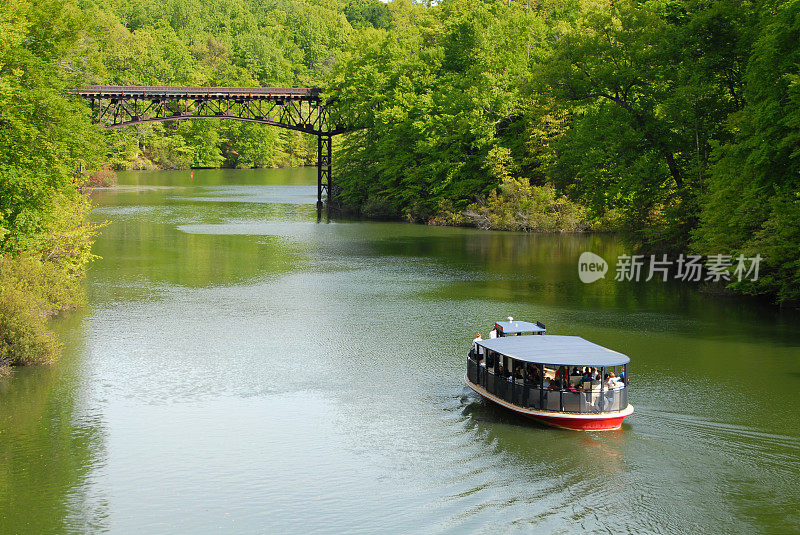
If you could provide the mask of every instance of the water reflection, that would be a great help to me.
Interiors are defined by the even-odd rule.
[[[315,206],[315,169],[254,171],[196,171],[192,181],[184,172],[120,174],[121,188],[96,193],[97,218],[110,221],[95,250],[104,257],[92,269],[88,283],[91,306],[86,316],[59,321],[63,333],[77,337],[61,366],[26,371],[0,390],[0,510],[14,531],[74,532],[79,531],[284,532],[476,532],[587,531],[724,532],[797,530],[800,481],[800,448],[797,358],[800,336],[797,315],[737,299],[719,300],[677,284],[580,283],[576,258],[587,249],[610,260],[626,248],[610,235],[530,235],[335,219],[317,222]],[[464,387],[465,353],[474,332],[507,315],[544,321],[552,334],[576,334],[630,355],[633,414],[620,432],[578,433],[544,427],[483,403]],[[28,520],[22,511],[35,511],[37,520]]]
[[[101,497],[89,495],[87,483],[91,480],[92,470],[102,462],[104,454],[104,426],[101,418],[84,405],[79,366],[70,356],[81,352],[83,345],[81,330],[84,318],[81,314],[62,319],[58,329],[66,343],[67,357],[55,367],[34,367],[16,370],[12,377],[0,379],[0,531],[7,533],[56,533],[78,529],[92,531],[105,526],[106,504]]]

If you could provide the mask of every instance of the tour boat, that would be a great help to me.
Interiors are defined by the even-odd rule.
[[[634,409],[628,402],[628,369],[629,357],[576,336],[520,336],[520,334],[543,334],[544,325],[510,321],[496,323],[499,337],[485,340],[476,340],[468,356],[466,382],[469,387],[484,398],[503,407],[551,426],[574,430],[595,431],[619,429],[625,417],[633,413]],[[531,325],[539,328],[530,331]]]

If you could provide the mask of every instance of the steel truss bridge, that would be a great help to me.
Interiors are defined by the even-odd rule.
[[[230,87],[96,86],[72,91],[76,95],[91,101],[94,122],[110,129],[146,123],[188,119],[230,119],[271,125],[317,136],[318,190],[317,208],[323,207],[323,194],[327,195],[328,207],[333,197],[332,164],[332,136],[345,132],[344,128],[332,120],[330,110],[323,101],[318,88]]]

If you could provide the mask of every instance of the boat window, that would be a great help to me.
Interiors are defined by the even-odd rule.
[[[486,362],[483,368],[476,359],[468,359],[468,380],[497,398],[521,407],[545,411],[576,413],[601,413],[621,411],[628,406],[628,364],[611,366],[572,366],[529,362],[517,359],[486,348],[485,354]]]

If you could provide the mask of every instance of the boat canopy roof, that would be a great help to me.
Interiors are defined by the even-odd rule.
[[[504,334],[527,333],[535,333],[546,332],[545,328],[534,323],[523,321],[500,321],[495,324],[500,327]]]
[[[613,366],[626,364],[631,361],[628,356],[588,341],[577,336],[546,335],[548,336],[518,336],[506,337],[477,341],[476,343],[485,348],[520,361],[565,366]]]

